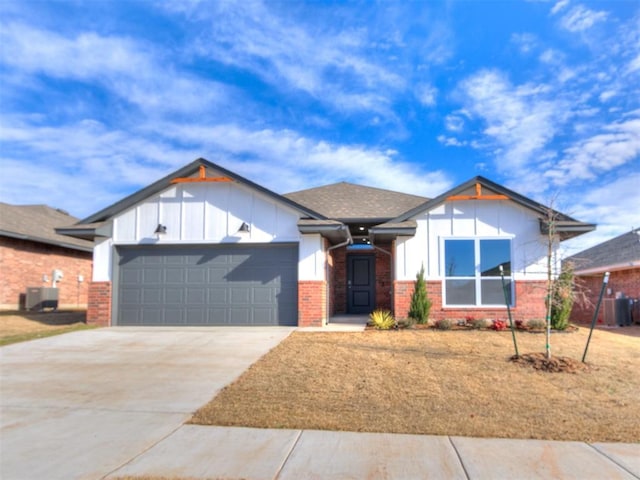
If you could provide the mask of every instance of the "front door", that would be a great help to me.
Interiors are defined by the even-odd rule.
[[[375,255],[352,255],[347,257],[347,311],[351,314],[369,314],[375,309]]]

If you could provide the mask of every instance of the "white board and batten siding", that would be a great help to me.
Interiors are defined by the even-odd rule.
[[[174,185],[134,206],[113,218],[113,238],[96,242],[94,249],[94,282],[111,280],[112,249],[113,245],[138,245],[223,244],[244,243],[249,244],[280,243],[300,243],[300,279],[312,280],[323,274],[319,264],[324,262],[321,238],[317,235],[301,235],[296,227],[301,214],[287,205],[243,185],[232,182],[214,183],[187,183]],[[158,224],[166,225],[166,233],[158,236],[154,233]],[[251,227],[249,233],[238,233],[243,221]]]
[[[415,237],[398,237],[396,244],[396,279],[401,280],[414,280],[422,263],[425,268],[425,278],[433,280],[442,278],[444,256],[443,251],[444,240],[452,238],[476,238],[511,239],[513,269],[515,280],[538,280],[545,279],[546,245],[546,237],[540,233],[538,217],[531,211],[513,202],[504,200],[497,201],[471,200],[446,202],[429,211],[424,212],[413,218],[418,222]]]

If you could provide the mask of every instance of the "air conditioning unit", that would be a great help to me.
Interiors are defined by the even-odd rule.
[[[25,301],[25,310],[42,310],[47,308],[58,309],[59,292],[59,288],[45,287],[28,287],[26,292]]]

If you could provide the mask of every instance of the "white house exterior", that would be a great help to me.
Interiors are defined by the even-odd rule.
[[[514,313],[531,318],[543,314],[545,294],[537,289],[545,279],[546,236],[539,221],[547,208],[478,176],[434,200],[343,183],[282,196],[200,158],[167,177],[68,228],[59,229],[60,233],[94,240],[93,277],[90,287],[88,321],[108,325],[325,325],[334,314],[367,313],[378,307],[393,310],[398,318],[406,316],[415,275],[424,264],[433,318],[504,315],[504,296],[497,267],[503,264]],[[563,227],[559,234],[566,237],[589,231],[594,227],[562,215]],[[351,210],[347,212],[335,199],[334,191],[343,195]]]

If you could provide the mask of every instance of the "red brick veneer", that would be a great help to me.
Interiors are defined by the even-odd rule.
[[[431,321],[447,318],[454,320],[460,320],[468,316],[478,319],[507,319],[507,313],[505,309],[477,308],[443,308],[442,303],[442,281],[426,281],[428,296],[432,302],[430,317]],[[516,281],[516,304],[512,309],[512,318],[525,320],[534,319],[544,319],[546,314],[545,307],[545,281]],[[415,281],[394,281],[394,314],[397,319],[407,318]]]
[[[5,237],[0,237],[0,271],[2,271],[2,282],[0,282],[0,309],[18,309],[20,305],[20,299],[28,287],[51,287],[52,270],[61,269],[65,277],[57,284],[59,299],[59,308],[85,308],[87,304],[87,293],[92,271],[92,253],[60,247],[32,241]],[[83,282],[78,282],[78,275],[83,276]],[[47,275],[48,281],[43,283],[43,275]]]
[[[89,285],[88,302],[87,317],[87,324],[102,326],[111,326],[112,284],[108,281],[103,282],[91,282]]]
[[[326,312],[326,281],[298,281],[298,326],[323,326],[324,321],[327,317]]]

